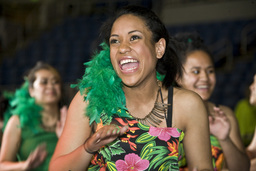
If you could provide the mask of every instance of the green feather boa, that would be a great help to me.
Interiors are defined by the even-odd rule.
[[[41,116],[40,112],[41,112],[43,108],[35,103],[35,99],[30,96],[29,91],[29,82],[26,80],[22,86],[21,87],[21,88],[16,90],[14,95],[10,101],[10,105],[12,108],[11,113],[14,115],[18,115],[20,120],[20,127],[28,126],[29,127],[35,132],[39,131],[35,129],[39,125],[41,124]]]
[[[117,114],[120,117],[129,117],[131,116],[127,113],[125,96],[122,87],[122,82],[114,70],[110,60],[110,51],[109,47],[105,42],[100,45],[102,48],[102,50],[94,55],[92,60],[84,64],[86,67],[85,73],[82,79],[77,82],[79,83],[75,85],[71,85],[71,87],[79,87],[80,93],[84,96],[84,100],[89,101],[89,104],[86,109],[86,114],[90,119],[90,125],[95,121],[96,123],[100,123],[100,119],[104,118],[103,124],[107,124],[111,122],[113,114]]]

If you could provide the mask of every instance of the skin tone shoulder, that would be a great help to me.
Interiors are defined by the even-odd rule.
[[[9,120],[7,124],[6,128],[4,132],[0,156],[0,170],[6,170],[4,171],[13,170],[27,170],[35,168],[42,163],[47,155],[46,148],[45,144],[38,145],[38,146],[29,156],[26,161],[16,162],[16,155],[18,151],[21,140],[22,129],[16,125],[20,125],[20,119],[18,115],[13,115]],[[58,104],[61,96],[61,92],[60,83],[56,76],[55,72],[50,70],[42,69],[35,72],[35,80],[32,87],[29,88],[30,95],[36,99],[36,103],[41,105],[44,109],[42,114],[42,118],[43,124],[45,128],[54,126],[53,125],[57,123],[59,111]]]
[[[152,41],[152,33],[141,18],[130,14],[126,14],[119,17],[114,23],[111,32],[109,41],[111,62],[115,71],[122,80],[126,99],[126,105],[132,116],[142,118],[150,112],[154,104],[158,89],[158,85],[156,77],[156,64],[158,59],[162,58],[165,51],[166,42],[162,37],[159,41],[154,43]],[[50,165],[50,170],[84,170],[88,168],[92,155],[90,152],[95,152],[101,147],[111,142],[119,136],[123,134],[127,131],[128,127],[123,127],[119,130],[113,125],[107,125],[100,129],[95,133],[91,135],[92,128],[89,124],[89,119],[84,115],[84,111],[88,104],[83,101],[83,97],[78,92],[70,106],[68,113],[67,121],[65,125],[64,131],[59,141]],[[200,170],[212,170],[211,161],[208,123],[208,119],[206,114],[206,110],[200,97],[193,92],[186,90],[174,88],[173,126],[182,129],[185,133],[184,144],[189,164],[191,170],[196,167]],[[162,89],[164,99],[166,104],[168,97],[168,89]],[[166,123],[164,119],[159,127],[166,127]],[[201,123],[196,127],[193,125],[198,122]],[[192,112],[194,116],[188,114]]]
[[[231,170],[248,170],[249,166],[248,159],[245,152],[241,139],[237,121],[233,112],[229,107],[221,105],[216,108],[216,105],[208,101],[214,89],[216,82],[215,72],[213,64],[211,59],[209,55],[205,51],[201,50],[196,50],[187,54],[185,62],[183,64],[184,69],[184,73],[182,77],[179,81],[180,85],[185,88],[193,91],[200,95],[203,100],[208,111],[209,121],[210,133],[217,137],[223,150],[226,161],[227,167]]]

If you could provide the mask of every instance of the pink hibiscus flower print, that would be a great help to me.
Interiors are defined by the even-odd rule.
[[[117,160],[115,164],[116,164],[116,167],[118,171],[142,171],[148,168],[149,164],[149,161],[147,160],[142,160],[138,155],[134,153],[129,153],[131,154],[127,154],[124,159],[126,160]]]
[[[178,132],[177,128],[169,128],[171,127],[164,128],[154,127],[150,127],[149,132],[150,135],[153,136],[157,136],[159,139],[167,142],[171,137],[178,137],[180,136],[180,132]]]

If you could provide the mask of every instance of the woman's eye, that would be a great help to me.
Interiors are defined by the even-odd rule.
[[[213,70],[208,70],[208,72],[209,74],[214,73],[216,72]]]
[[[193,70],[195,71],[192,71],[192,73],[197,74],[201,73],[197,70]]]
[[[53,79],[52,84],[59,84],[60,83],[59,80],[54,80]]]
[[[112,39],[108,42],[110,42],[110,44],[114,44],[118,43],[118,40],[114,39]]]
[[[42,79],[41,84],[46,85],[47,85],[48,80],[47,82],[47,80],[43,80]]]
[[[136,40],[142,38],[140,36],[134,35],[131,37],[131,41]]]

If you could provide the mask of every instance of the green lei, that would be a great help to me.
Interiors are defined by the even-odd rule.
[[[75,85],[71,85],[71,87],[79,87],[80,93],[84,95],[84,100],[89,101],[89,104],[86,109],[86,114],[90,119],[90,125],[94,122],[99,123],[102,116],[106,119],[104,124],[110,123],[114,114],[118,114],[119,117],[129,117],[126,111],[126,102],[124,93],[122,89],[122,83],[120,78],[119,78],[114,70],[110,60],[110,51],[109,46],[105,43],[101,43],[102,50],[98,53],[93,56],[92,60],[84,64],[86,67],[85,73],[82,79],[77,82],[79,83]]]
[[[90,124],[94,122],[99,123],[102,118],[103,124],[107,124],[111,122],[113,114],[117,114],[120,117],[131,117],[127,112],[125,95],[122,86],[122,80],[118,76],[112,66],[110,59],[110,50],[108,45],[104,42],[100,45],[103,50],[93,56],[92,60],[84,64],[84,65],[88,66],[87,67],[84,74],[82,79],[78,80],[78,84],[71,85],[72,88],[79,87],[80,92],[84,97],[85,101],[89,100],[89,104],[86,109],[86,114],[90,119]],[[157,72],[157,80],[163,80],[165,76],[160,74]]]
[[[41,116],[40,112],[41,112],[43,108],[35,103],[35,99],[30,96],[29,91],[29,82],[26,80],[22,86],[20,87],[22,88],[17,89],[14,94],[10,101],[11,111],[12,115],[18,115],[20,120],[20,127],[28,126],[29,127],[36,133],[38,130],[37,131],[36,127],[41,124]]]

